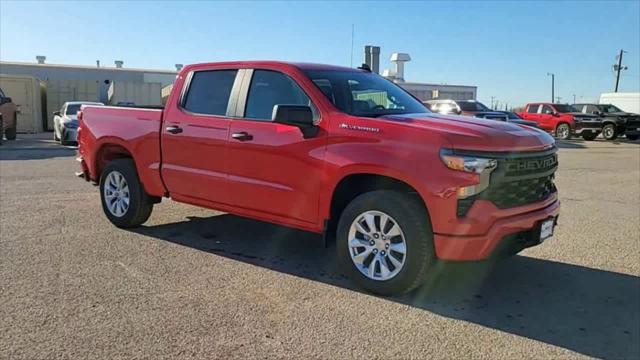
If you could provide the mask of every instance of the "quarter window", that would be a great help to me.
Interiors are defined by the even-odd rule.
[[[195,72],[192,77],[183,107],[190,112],[201,114],[225,116],[226,114],[230,96],[237,72],[237,70],[215,70],[211,71],[203,71]]]
[[[529,105],[527,112],[528,113],[537,113],[539,108],[539,105]]]
[[[254,70],[248,94],[244,117],[252,119],[271,121],[273,109],[275,105],[304,105],[311,106],[313,112],[313,105],[308,97],[295,81],[286,75],[275,71],[265,70]]]

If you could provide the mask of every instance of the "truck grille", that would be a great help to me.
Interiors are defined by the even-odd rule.
[[[546,199],[557,191],[554,181],[555,174],[558,164],[556,150],[555,148],[550,151],[534,154],[529,153],[509,155],[498,160],[498,166],[491,175],[490,185],[483,192],[465,199],[458,199],[457,216],[461,217],[466,215],[476,200],[480,199],[490,201],[498,208],[503,209],[511,208],[530,204],[542,201]]]

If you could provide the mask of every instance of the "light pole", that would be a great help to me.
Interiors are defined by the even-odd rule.
[[[573,104],[577,103],[576,102],[576,95],[575,94],[571,95],[573,96]]]
[[[552,80],[552,93],[551,95],[552,103],[554,103],[555,93],[555,74],[553,73],[547,73],[547,76],[551,76]]]

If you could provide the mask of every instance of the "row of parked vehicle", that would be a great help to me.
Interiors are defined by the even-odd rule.
[[[521,112],[517,113],[505,111],[497,111],[490,109],[480,102],[472,100],[432,100],[425,103],[432,111],[443,114],[455,114],[516,123],[540,128],[553,134],[558,138],[566,140],[574,136],[580,136],[585,140],[593,140],[600,134],[607,140],[614,140],[619,136],[624,135],[630,140],[637,140],[640,136],[640,115],[626,112],[611,104],[592,104],[588,103],[571,105],[550,103],[528,103]]]

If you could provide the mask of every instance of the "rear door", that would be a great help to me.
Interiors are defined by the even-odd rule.
[[[526,109],[522,114],[523,115],[522,117],[526,120],[534,121],[538,124],[540,119],[539,117],[538,110],[540,106],[539,104],[529,104]]]
[[[255,69],[247,71],[239,97],[236,118],[231,120],[228,158],[229,187],[230,201],[237,207],[315,224],[318,220],[318,202],[321,185],[326,133],[321,131],[316,137],[304,139],[300,129],[294,126],[273,123],[271,117],[274,106],[279,104],[308,105],[316,109],[303,89],[293,78],[279,71],[263,69]],[[317,121],[319,116],[314,110]]]
[[[540,118],[539,123],[541,128],[547,130],[555,130],[556,117],[554,114],[555,110],[550,106],[545,104],[541,106],[539,117]]]
[[[163,179],[170,193],[220,203],[227,203],[227,149],[230,120],[230,114],[235,108],[234,93],[239,86],[242,70],[234,69],[217,69],[213,70],[197,70],[188,74],[177,107],[168,109],[163,122],[162,135],[162,173]]]

